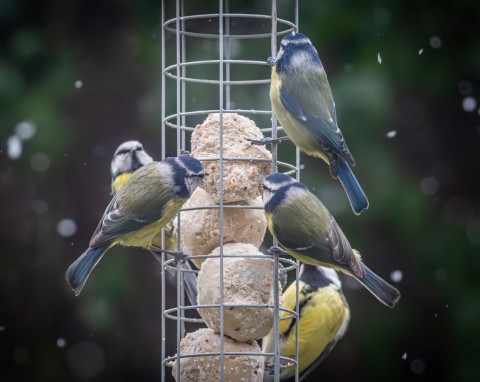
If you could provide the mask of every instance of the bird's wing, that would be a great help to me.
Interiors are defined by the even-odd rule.
[[[174,195],[168,187],[158,188],[155,184],[143,185],[130,182],[117,193],[105,211],[101,220],[90,241],[90,247],[97,247],[106,243],[109,243],[121,236],[135,231],[156,221],[162,218],[165,208]],[[138,195],[134,198],[132,203],[120,203],[119,199],[127,193],[130,195]],[[125,187],[128,187],[127,191]]]
[[[282,79],[282,85],[280,93],[280,98],[283,105],[301,124],[305,125],[314,136],[318,138],[324,150],[329,151],[343,159],[352,165],[356,164],[346,144],[342,133],[337,125],[336,118],[336,109],[326,75],[323,67],[301,75],[291,76],[284,76]]]
[[[311,193],[308,193],[280,206],[272,213],[273,231],[281,245],[294,251],[305,258],[313,260],[312,264],[317,265],[317,262],[338,265],[351,271],[356,275],[362,275],[364,271],[362,266],[341,229],[320,200]],[[308,261],[300,260],[307,263]]]

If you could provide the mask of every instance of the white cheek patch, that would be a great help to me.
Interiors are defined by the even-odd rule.
[[[335,270],[331,268],[321,267],[317,267],[317,269],[325,274],[326,277],[335,285],[340,289],[341,287],[341,282],[336,271]]]
[[[300,51],[294,53],[291,58],[291,65],[294,66],[303,67],[307,65],[311,65],[309,57],[304,51]]]
[[[293,201],[297,198],[303,195],[308,192],[308,191],[302,188],[296,187],[290,187],[287,191],[285,197],[286,200],[289,201]]]
[[[263,203],[266,204],[269,202],[272,196],[272,193],[268,190],[264,190],[262,195]]]

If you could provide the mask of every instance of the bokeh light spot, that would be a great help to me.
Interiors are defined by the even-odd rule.
[[[75,222],[71,219],[61,219],[57,224],[57,233],[61,236],[66,237],[70,237],[74,235],[77,229],[77,226]]]
[[[31,156],[30,161],[30,165],[33,170],[38,172],[42,172],[47,170],[50,165],[50,159],[46,154],[42,153],[36,153]]]

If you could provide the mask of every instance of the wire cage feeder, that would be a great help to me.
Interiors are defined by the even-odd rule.
[[[223,180],[224,161],[262,161],[257,158],[236,158],[223,156],[223,118],[226,113],[237,113],[255,120],[265,136],[275,138],[280,130],[268,98],[270,79],[270,68],[267,62],[267,56],[276,57],[278,41],[285,35],[298,30],[298,0],[282,4],[282,18],[277,17],[277,4],[275,0],[263,5],[267,10],[264,14],[250,13],[233,13],[229,0],[219,0],[217,9],[212,13],[200,14],[188,10],[200,8],[184,0],[176,0],[173,9],[173,1],[162,0],[162,108],[162,160],[165,156],[167,135],[176,134],[176,155],[189,150],[190,135],[197,123],[201,123],[210,113],[219,113],[219,157],[196,158],[200,160],[217,161],[220,176]],[[220,252],[219,256],[220,276],[220,304],[198,305],[185,305],[183,273],[199,271],[184,268],[183,264],[162,255],[162,314],[161,375],[162,381],[166,380],[167,364],[172,361],[176,362],[175,380],[180,381],[181,362],[188,357],[219,357],[220,369],[218,374],[221,381],[225,380],[224,356],[254,356],[271,357],[274,361],[273,375],[275,382],[280,380],[281,367],[295,365],[295,380],[298,380],[298,325],[295,323],[296,357],[281,356],[279,350],[279,322],[283,319],[291,319],[297,324],[298,310],[298,261],[271,255],[263,255],[273,258],[273,305],[233,304],[224,303],[224,268],[223,261],[225,257],[243,257],[239,255],[224,255],[223,250],[224,208],[261,208],[232,205],[226,206],[223,200],[223,182],[220,181],[220,204],[203,208],[218,209],[220,218]],[[248,307],[273,309],[274,348],[272,353],[235,353],[224,351],[224,307]],[[185,323],[203,323],[201,319],[188,317],[186,313],[199,308],[220,309],[220,348],[218,352],[195,354],[181,354],[180,342],[186,334]],[[297,291],[297,306],[295,311],[280,307],[278,287],[280,270],[295,272]],[[271,144],[271,165],[272,172],[283,172],[300,177],[300,153],[295,147],[295,165],[279,160],[276,144]],[[176,273],[176,307],[166,309],[165,272],[168,268]],[[176,324],[176,336],[167,337],[166,332],[166,320],[173,320]],[[176,355],[166,356],[166,341],[176,341]],[[178,247],[181,252],[180,215],[177,219]],[[252,49],[255,57],[243,57],[242,51],[252,54]],[[167,105],[167,88],[169,101],[175,106]],[[281,311],[289,313],[280,318]],[[171,18],[165,17],[169,12],[173,14]],[[213,1],[208,7],[215,6]]]

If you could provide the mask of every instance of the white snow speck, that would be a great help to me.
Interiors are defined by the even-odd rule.
[[[5,331],[6,330],[6,326],[0,326],[0,332]]]
[[[401,359],[402,357],[402,360],[406,360],[407,358],[407,352],[406,352],[402,355]]]
[[[380,51],[377,56],[377,60],[380,65],[382,63],[382,59],[380,53]]]
[[[74,84],[75,88],[79,89],[79,88],[83,87],[83,81],[79,80],[77,80]]]
[[[66,343],[65,339],[63,338],[58,338],[56,342],[57,347],[61,348],[65,347]]]
[[[397,135],[397,131],[396,130],[392,130],[388,132],[387,131],[386,137],[389,138],[393,138]]]
[[[442,45],[442,40],[437,36],[432,36],[430,39],[430,46],[435,49],[437,49],[441,47]]]
[[[465,112],[473,112],[477,107],[477,102],[475,98],[470,96],[463,98],[462,106]]]
[[[9,158],[14,160],[19,159],[22,153],[22,141],[15,135],[11,135],[7,140],[7,154]]]
[[[419,55],[422,55],[424,49],[422,47],[418,52]]]
[[[29,121],[23,121],[18,123],[15,127],[15,135],[21,140],[28,140],[32,138],[35,135],[36,131],[36,126],[33,122]]]
[[[57,233],[61,236],[66,237],[70,237],[74,235],[77,229],[77,227],[76,222],[71,219],[61,219],[57,224]]]
[[[403,272],[400,270],[395,270],[390,273],[390,277],[391,281],[396,283],[400,282],[403,278]]]

